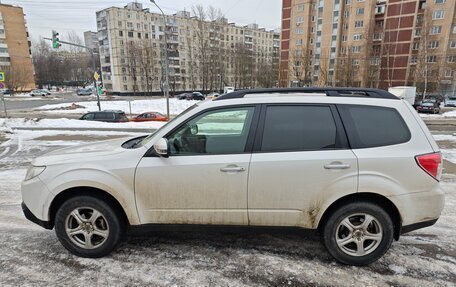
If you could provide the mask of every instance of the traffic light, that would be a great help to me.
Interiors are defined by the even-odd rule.
[[[62,46],[61,45],[59,37],[59,33],[53,30],[52,33],[52,46],[54,49],[58,49]]]

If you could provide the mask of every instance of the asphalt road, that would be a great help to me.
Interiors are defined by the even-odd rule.
[[[8,111],[12,110],[16,111],[17,110],[25,111],[33,109],[42,106],[50,104],[68,103],[75,102],[94,100],[92,97],[84,97],[78,96],[73,92],[66,92],[64,93],[56,93],[46,97],[41,98],[37,97],[32,100],[28,99],[11,97],[5,98],[6,105]],[[3,105],[1,108],[3,109]]]

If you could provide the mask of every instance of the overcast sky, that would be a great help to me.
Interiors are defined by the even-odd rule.
[[[31,36],[33,40],[37,40],[40,36],[45,37],[50,37],[53,29],[58,31],[65,39],[64,35],[73,30],[78,33],[81,37],[83,32],[89,30],[96,31],[96,25],[95,12],[111,6],[122,7],[133,1],[121,0],[36,0],[1,0],[0,2],[4,4],[11,4],[23,7],[26,15],[27,25]],[[280,28],[281,6],[281,0],[156,0],[166,14],[173,14],[178,11],[184,10],[191,11],[192,6],[199,4],[207,7],[211,5],[222,10],[223,14],[232,22],[243,25],[252,23],[256,23],[265,28],[270,29],[275,29]],[[138,0],[137,2],[142,3],[145,8],[151,8],[151,11],[159,11],[147,0]]]

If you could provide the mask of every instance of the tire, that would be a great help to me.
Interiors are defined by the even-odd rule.
[[[338,261],[343,264],[359,266],[367,265],[381,258],[388,250],[392,244],[394,233],[392,220],[386,211],[377,205],[367,202],[354,202],[342,206],[329,215],[324,226],[323,233],[323,238],[324,244],[329,253]],[[370,220],[366,227],[364,223],[366,219]],[[340,240],[339,245],[336,240],[336,236]],[[374,239],[365,238],[366,235]],[[348,226],[352,229],[351,232]]]
[[[62,245],[69,251],[75,255],[87,258],[99,258],[107,255],[119,245],[124,237],[126,225],[122,219],[108,203],[100,199],[89,196],[78,196],[69,199],[63,203],[57,212],[55,218],[55,231],[58,238]],[[70,231],[74,232],[74,236],[69,234]],[[99,212],[92,218],[95,211]]]

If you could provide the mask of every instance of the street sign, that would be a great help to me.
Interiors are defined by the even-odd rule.
[[[97,72],[94,73],[94,78],[97,82],[100,77],[100,74]]]
[[[4,89],[5,88],[5,84],[4,83],[0,83],[0,89]]]
[[[0,82],[4,82],[5,81],[5,77],[4,72],[0,72]]]

